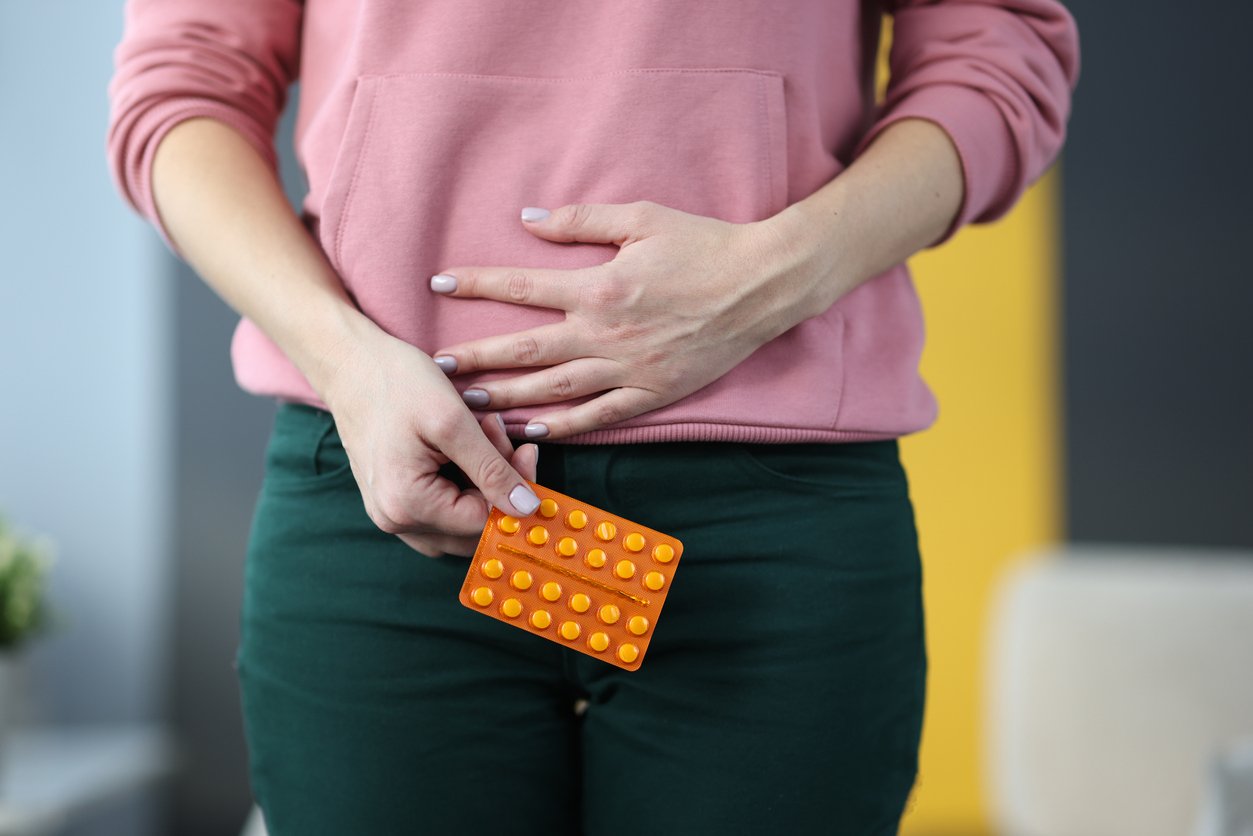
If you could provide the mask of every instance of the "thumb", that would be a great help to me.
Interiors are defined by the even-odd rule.
[[[644,237],[651,227],[652,216],[659,207],[647,201],[640,201],[629,204],[568,204],[550,211],[536,207],[527,207],[522,210],[521,219],[525,228],[537,237],[556,242],[612,243],[621,246],[631,240]]]
[[[458,421],[448,436],[438,440],[440,449],[474,484],[489,503],[511,515],[528,516],[538,508],[540,501],[527,482],[492,443],[467,409],[462,420]]]

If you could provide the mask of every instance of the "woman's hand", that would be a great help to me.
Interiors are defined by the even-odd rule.
[[[465,401],[477,408],[499,409],[552,403],[600,393],[598,397],[569,408],[535,413],[524,430],[529,438],[558,438],[595,430],[667,405],[718,379],[762,345],[833,302],[819,293],[820,280],[831,268],[813,251],[798,252],[768,223],[734,224],[643,201],[629,204],[565,205],[549,214],[532,208],[523,212],[524,226],[534,235],[555,242],[613,243],[621,248],[614,260],[588,268],[572,270],[453,266],[431,279],[432,290],[456,297],[477,297],[566,311],[565,322],[445,347],[432,355],[449,374],[527,367],[543,368],[466,390]]]
[[[535,445],[524,445],[514,452],[498,414],[488,414],[479,425],[446,377],[423,352],[367,323],[354,340],[321,393],[333,415],[370,518],[384,531],[394,534],[417,551],[429,556],[472,554],[489,511],[489,503],[511,514],[524,515],[533,512],[540,502],[524,479],[534,481],[538,452]],[[451,461],[478,487],[464,491],[438,471]]]

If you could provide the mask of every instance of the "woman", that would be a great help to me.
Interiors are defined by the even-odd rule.
[[[923,322],[903,260],[969,222],[999,217],[1058,152],[1078,65],[1074,21],[1054,0],[860,3],[849,0],[588,3],[369,0],[131,0],[111,93],[110,155],[122,193],[242,317],[232,349],[237,378],[247,391],[281,399],[249,550],[239,668],[254,790],[272,833],[894,833],[914,778],[926,678],[917,540],[895,439],[932,423],[935,403],[917,371]],[[681,538],[686,554],[643,668],[631,674],[462,609],[456,595],[489,505],[527,515],[538,503],[526,480],[535,481]],[[287,208],[275,176],[272,134],[289,82],[302,80],[296,146],[310,185],[300,217]],[[891,84],[880,108],[870,95],[881,11],[895,16]]]

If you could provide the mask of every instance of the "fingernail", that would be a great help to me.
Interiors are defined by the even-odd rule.
[[[430,282],[430,290],[440,293],[453,293],[457,288],[457,280],[455,276],[448,274],[438,274],[431,277]]]
[[[521,211],[521,220],[527,222],[536,222],[541,221],[549,217],[550,213],[547,209],[536,207],[524,207]]]
[[[457,368],[457,362],[455,357],[447,355],[433,357],[435,363],[441,370],[447,374],[452,374],[456,372]]]
[[[463,391],[462,396],[463,400],[469,407],[483,407],[488,405],[490,398],[489,394],[485,390],[474,388]]]
[[[549,433],[549,429],[545,424],[539,423],[528,423],[524,429],[524,433],[527,438],[545,438]]]
[[[494,416],[496,421],[499,426],[502,433],[507,433],[506,425],[500,413],[495,413]]]
[[[519,484],[513,489],[509,495],[509,499],[514,508],[524,516],[532,514],[540,505],[540,500],[532,490],[527,486],[523,484]]]

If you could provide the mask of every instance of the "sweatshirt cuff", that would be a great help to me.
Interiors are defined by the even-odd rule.
[[[903,119],[918,118],[933,122],[946,133],[953,143],[960,158],[964,187],[961,205],[953,221],[944,234],[929,246],[933,247],[945,242],[968,222],[992,220],[1008,211],[1021,190],[1019,166],[1013,136],[999,108],[989,95],[965,85],[942,83],[927,85],[913,91],[882,114],[858,145],[853,158],[859,156],[885,128]]]
[[[201,117],[213,118],[235,129],[256,149],[273,169],[277,170],[277,159],[272,137],[264,134],[254,122],[229,105],[212,99],[192,98],[176,98],[150,109],[132,129],[134,133],[147,137],[143,150],[126,175],[126,186],[136,209],[153,224],[166,246],[181,259],[185,257],[174,243],[158,212],[152,188],[152,168],[158,146],[167,133],[178,124],[189,119]]]

